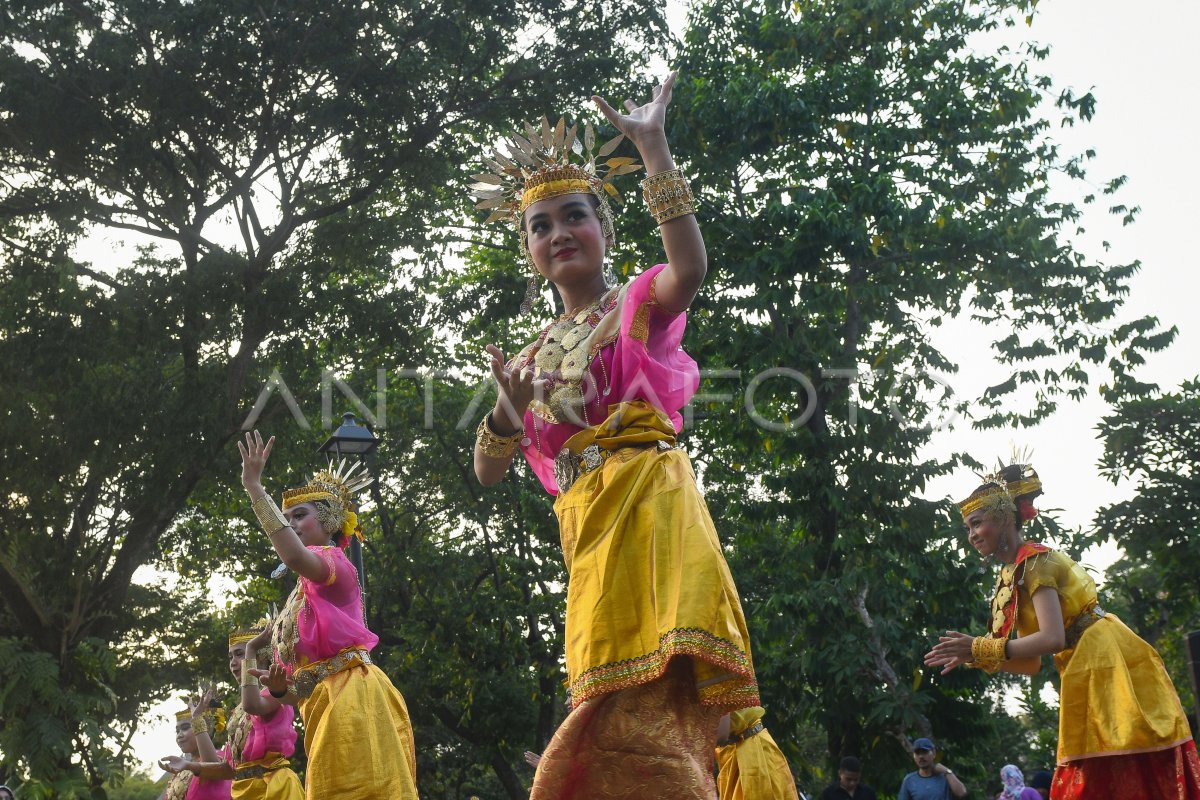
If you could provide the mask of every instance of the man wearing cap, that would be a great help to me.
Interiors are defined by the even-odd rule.
[[[876,793],[869,787],[861,783],[862,764],[859,759],[853,756],[847,756],[841,760],[838,771],[838,782],[826,788],[820,796],[819,800],[876,800]]]
[[[897,796],[897,800],[947,800],[964,797],[967,792],[966,788],[950,769],[941,764],[935,762],[937,753],[935,745],[930,739],[922,737],[913,742],[913,758],[918,770],[910,773],[904,778]]]

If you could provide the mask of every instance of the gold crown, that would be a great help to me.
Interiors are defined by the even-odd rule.
[[[237,629],[230,633],[228,639],[230,649],[238,644],[242,644],[248,642],[253,639],[269,626],[269,621],[264,619],[256,622],[249,626]]]
[[[318,517],[329,532],[336,530],[346,537],[357,536],[361,541],[362,537],[353,496],[369,486],[372,480],[362,467],[361,461],[349,464],[345,458],[338,463],[330,462],[328,469],[315,473],[306,485],[283,491],[282,498],[282,509],[287,509],[307,502],[328,501],[328,508],[318,506]]]
[[[990,477],[985,479],[985,483],[978,488],[966,499],[958,503],[961,514],[964,519],[976,511],[986,506],[993,506],[1000,507],[1006,504],[1012,505],[1012,500],[1004,483]]]
[[[606,194],[619,201],[621,197],[611,179],[642,169],[632,157],[607,158],[625,137],[621,134],[595,149],[595,132],[590,122],[585,124],[582,140],[578,137],[578,123],[567,129],[564,117],[552,129],[547,118],[542,117],[540,132],[528,123],[524,123],[524,135],[514,132],[506,142],[507,156],[496,149],[491,156],[483,159],[490,171],[472,176],[476,182],[469,188],[478,201],[477,208],[492,210],[485,223],[508,220],[518,223],[523,212],[533,202],[562,194],[592,192],[603,202]],[[580,158],[582,163],[572,163],[572,153]]]

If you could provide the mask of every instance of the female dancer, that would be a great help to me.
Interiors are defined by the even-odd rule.
[[[257,431],[238,444],[243,464],[242,480],[258,518],[282,563],[300,575],[297,584],[274,623],[271,642],[275,659],[270,669],[249,673],[265,679],[272,697],[299,708],[305,727],[305,750],[308,760],[305,781],[306,797],[376,799],[415,798],[415,752],[410,721],[404,700],[385,674],[371,662],[369,653],[379,638],[365,626],[360,588],[356,571],[343,552],[352,535],[362,536],[352,495],[370,482],[342,466],[317,473],[307,485],[283,492],[283,513],[262,488],[261,476],[275,439],[265,443]]]
[[[613,243],[613,225],[605,195],[617,193],[610,179],[640,168],[629,158],[605,158],[617,140],[593,151],[593,132],[588,124],[579,143],[576,127],[542,125],[514,137],[509,156],[497,153],[485,163],[496,173],[478,176],[473,190],[495,219],[510,219],[518,226],[520,249],[533,269],[532,289],[543,276],[555,285],[567,311],[508,363],[495,345],[488,346],[499,396],[495,409],[480,422],[473,465],[480,482],[488,486],[504,478],[518,446],[547,491],[553,493],[568,573],[566,659],[572,710],[543,753],[534,780],[532,799],[619,796],[712,797],[711,767],[719,717],[727,711],[759,704],[743,610],[685,451],[673,447],[682,422],[679,412],[697,390],[698,367],[680,348],[687,310],[705,278],[706,256],[689,187],[672,160],[663,127],[675,77],[673,73],[641,108],[626,100],[627,116],[593,98],[608,119],[635,144],[649,172],[643,193],[660,229],[668,263],[652,267],[621,288],[604,268],[605,252]],[[572,162],[575,150],[584,150],[585,164]]]
[[[288,760],[295,751],[294,711],[291,706],[282,704],[261,687],[255,673],[260,655],[266,663],[270,655],[263,650],[270,641],[270,625],[261,625],[256,628],[234,631],[229,637],[229,669],[241,687],[241,701],[231,714],[226,727],[227,743],[220,765],[213,771],[232,781],[231,793],[233,800],[301,800],[305,795],[298,776],[291,770]],[[199,737],[203,757],[203,737]]]
[[[210,730],[215,733],[223,729],[223,711],[209,703],[210,697],[206,695],[201,701],[194,698],[195,705],[176,714],[176,741],[183,755],[166,757],[160,760],[160,767],[173,775],[160,800],[230,800],[231,784],[223,775],[224,763],[216,753],[209,734]]]
[[[723,717],[720,722],[716,755],[718,770],[717,780],[720,800],[799,800],[795,782],[785,757],[762,721],[765,711],[760,705],[747,709],[741,709]]]
[[[1157,652],[1115,617],[1098,607],[1095,585],[1083,568],[1062,553],[1023,539],[1022,524],[1037,515],[1032,501],[1043,492],[1040,480],[1030,465],[1013,464],[982,485],[959,504],[971,543],[983,557],[995,557],[1002,565],[993,599],[989,634],[977,638],[950,630],[925,657],[926,665],[943,667],[943,674],[961,665],[1027,674],[1038,672],[1043,654],[1052,654],[1061,677],[1058,761],[1050,797],[1054,800],[1148,797],[1163,798],[1200,798],[1200,763],[1179,699]],[[1015,627],[1021,637],[1009,641]]]

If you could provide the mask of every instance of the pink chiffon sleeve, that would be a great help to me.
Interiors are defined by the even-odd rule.
[[[677,432],[682,431],[683,421],[680,412],[694,396],[699,384],[699,371],[695,361],[682,350],[681,345],[686,326],[686,312],[670,313],[659,308],[654,293],[654,281],[667,265],[659,263],[635,278],[626,291],[620,311],[621,323],[614,356],[613,375],[613,398],[610,403],[644,400],[669,416]]]
[[[365,627],[360,591],[356,571],[340,548],[314,546],[308,548],[324,559],[329,568],[328,578],[323,582],[313,581],[303,577],[299,578],[305,599],[305,608],[300,612],[297,624],[299,639],[296,652],[310,663],[327,659],[348,648],[360,647],[369,651],[378,644],[378,637]]]
[[[203,780],[198,777],[193,777],[185,796],[187,800],[231,800],[231,781],[217,781]]]
[[[251,730],[242,753],[242,761],[257,761],[272,753],[276,753],[285,758],[289,758],[294,754],[297,735],[294,726],[294,711],[291,705],[282,705],[270,715],[252,717]],[[268,691],[264,689],[261,693],[263,697],[268,696]]]

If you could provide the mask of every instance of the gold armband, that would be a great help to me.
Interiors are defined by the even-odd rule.
[[[477,444],[484,455],[493,458],[500,459],[513,457],[516,452],[518,444],[523,437],[523,431],[519,430],[514,434],[507,436],[499,435],[492,430],[490,423],[490,413],[481,420],[477,430]]]
[[[659,225],[681,216],[695,213],[695,199],[687,182],[679,169],[673,169],[649,177],[642,181],[643,197],[653,217]]]
[[[252,508],[259,522],[266,534],[270,536],[287,527],[288,523],[272,498],[267,494],[253,502]]]
[[[192,718],[192,732],[196,735],[209,732],[208,726],[205,717],[201,716]]]
[[[972,661],[969,666],[981,669],[990,674],[997,672],[1006,659],[1006,639],[999,639],[988,636],[977,636],[972,641]]]
[[[246,658],[242,664],[241,687],[253,687],[257,688],[260,686],[258,677],[253,675],[252,671],[257,669],[257,659]]]

